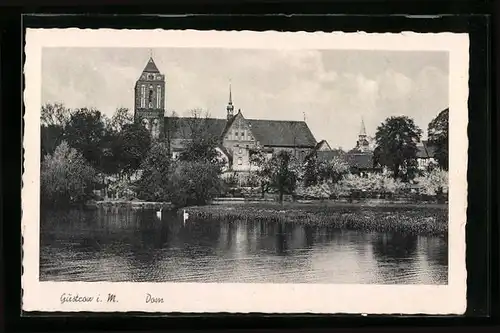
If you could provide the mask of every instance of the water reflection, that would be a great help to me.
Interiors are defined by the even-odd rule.
[[[157,219],[153,211],[137,211],[122,209],[93,210],[45,213],[42,217],[41,232],[40,280],[75,281],[137,281],[218,282],[325,283],[370,283],[447,284],[448,259],[447,240],[437,237],[412,236],[397,234],[367,233],[285,223],[237,220],[229,222],[189,220],[186,224],[174,213],[164,213],[161,220]]]

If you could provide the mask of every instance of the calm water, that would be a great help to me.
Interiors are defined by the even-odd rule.
[[[83,281],[208,282],[336,283],[404,284],[447,284],[448,277],[447,241],[439,237],[411,236],[395,234],[370,233],[277,223],[246,222],[240,221],[225,222],[188,220],[185,224],[174,214],[164,213],[162,220],[157,219],[153,211],[137,212],[130,210],[107,209],[109,210],[76,211],[61,213],[47,212],[42,216],[41,229],[40,279],[44,281]]]

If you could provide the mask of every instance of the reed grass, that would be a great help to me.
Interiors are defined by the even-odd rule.
[[[441,207],[369,207],[365,206],[355,207],[334,207],[326,205],[309,205],[291,204],[282,206],[262,203],[258,204],[217,205],[190,207],[185,209],[189,214],[189,219],[206,220],[214,220],[230,222],[239,220],[257,222],[261,221],[272,222],[295,223],[306,225],[323,226],[349,230],[388,232],[394,232],[425,235],[438,235],[445,236],[448,231],[448,209]]]

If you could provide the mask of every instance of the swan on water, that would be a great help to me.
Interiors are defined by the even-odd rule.
[[[161,207],[159,211],[156,212],[156,214],[157,218],[161,219],[162,215],[162,213],[163,207]]]
[[[189,217],[189,215],[184,209],[183,212],[183,221],[186,222],[186,221]]]

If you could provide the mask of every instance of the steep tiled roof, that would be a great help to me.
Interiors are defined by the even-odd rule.
[[[316,145],[316,141],[314,137],[306,123],[302,121],[284,121],[266,120],[248,119],[252,131],[257,141],[259,141],[261,145],[272,146],[282,146],[280,147],[289,146],[291,147],[296,146],[302,146],[313,147]]]
[[[268,146],[279,146],[283,147],[304,146],[313,147],[316,145],[316,141],[310,130],[305,122],[264,120],[247,119],[254,137],[261,145]],[[173,139],[183,139],[191,137],[191,129],[203,127],[207,130],[210,135],[215,136],[221,139],[223,134],[227,129],[234,118],[228,122],[226,119],[208,118],[188,118],[180,117],[175,119],[174,131],[171,136]],[[168,129],[171,118],[165,117],[165,128]]]
[[[171,138],[176,139],[190,139],[192,136],[192,130],[202,128],[207,131],[208,135],[220,138],[225,127],[227,122],[225,119],[209,118],[191,118],[181,117],[173,119],[169,117],[165,117],[165,129],[173,128],[173,133],[171,134]],[[172,126],[168,125],[172,121]]]
[[[154,73],[159,73],[159,71],[157,67],[152,58],[150,58],[146,66],[143,71],[143,72]]]

